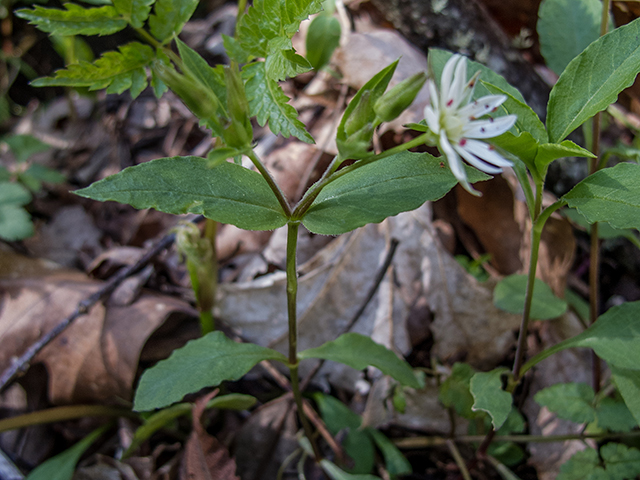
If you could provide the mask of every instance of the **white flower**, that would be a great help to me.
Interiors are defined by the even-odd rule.
[[[440,93],[432,79],[427,80],[430,96],[430,104],[425,109],[424,113],[428,127],[438,138],[438,147],[446,157],[452,172],[467,191],[479,195],[468,182],[461,157],[473,166],[482,171],[491,174],[502,173],[501,167],[513,166],[511,162],[496,152],[492,146],[476,139],[486,139],[498,136],[509,130],[516,123],[517,115],[508,115],[496,118],[478,119],[495,110],[508,98],[503,95],[488,95],[471,102],[475,85],[480,72],[478,72],[467,82],[466,58],[460,55],[453,55],[447,62],[442,72]]]

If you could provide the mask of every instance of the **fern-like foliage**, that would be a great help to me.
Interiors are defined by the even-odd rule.
[[[142,28],[150,13],[151,7],[155,0],[113,0],[113,4],[116,10],[135,28]]]

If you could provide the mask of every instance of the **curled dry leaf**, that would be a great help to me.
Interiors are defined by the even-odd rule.
[[[107,401],[119,398],[129,399],[141,350],[150,335],[170,316],[191,316],[196,314],[188,304],[170,297],[144,292],[133,304],[126,306],[96,304],[88,314],[78,319],[38,354],[34,361],[45,365],[49,374],[49,398],[55,404],[88,401]],[[79,302],[102,286],[101,282],[91,280],[82,273],[57,267],[43,261],[31,259],[6,251],[0,251],[0,370],[4,371],[13,359],[23,353],[29,346],[75,310]]]

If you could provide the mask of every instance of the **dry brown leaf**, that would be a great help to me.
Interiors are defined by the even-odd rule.
[[[218,441],[215,437],[208,435],[201,422],[207,403],[218,393],[217,389],[209,394],[198,399],[193,406],[192,413],[192,432],[186,444],[180,472],[180,480],[241,480],[236,474],[236,462],[229,454],[227,448]]]
[[[188,304],[171,297],[144,292],[139,299],[129,306],[107,305],[98,304],[56,338],[38,354],[33,363],[43,362],[49,374],[49,398],[54,404],[88,401],[112,401],[119,397],[129,400],[141,350],[150,335],[171,315],[197,315]],[[79,272],[55,267],[48,263],[0,250],[0,370],[6,369],[14,358],[20,355],[33,343],[71,313],[79,302],[102,286],[102,282],[94,281]]]

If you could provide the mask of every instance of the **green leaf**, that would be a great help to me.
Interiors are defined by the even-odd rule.
[[[21,163],[27,160],[33,154],[49,150],[52,147],[31,135],[23,135],[17,134],[15,135],[7,135],[0,138],[0,144],[3,143],[7,145],[12,152],[17,162]]]
[[[619,93],[632,84],[640,68],[640,44],[636,41],[640,33],[640,18],[626,25],[618,28],[595,41],[580,54],[570,62],[551,91],[547,111],[547,126],[551,143],[558,143],[588,119],[615,102]]]
[[[540,41],[540,51],[545,59],[547,64],[556,74],[560,75],[571,60],[581,53],[585,48],[599,37],[602,11],[602,3],[598,0],[545,0],[539,5],[537,30]]]
[[[313,14],[318,13],[321,9],[322,0],[289,0],[285,2],[281,0],[256,0],[243,17],[238,25],[239,41],[241,47],[255,57],[267,57],[269,53],[269,42],[278,37],[282,37],[291,39],[298,30],[301,21]]]
[[[600,402],[596,409],[597,425],[599,428],[606,429],[613,432],[629,432],[639,425],[624,402],[624,401],[614,399],[609,397],[605,397]]]
[[[640,370],[640,302],[628,302],[621,305],[615,306],[599,317],[597,321],[582,333],[559,343],[537,354],[524,365],[521,371],[521,375],[534,365],[553,354],[565,349],[578,347],[591,348],[603,359],[611,365],[624,369]],[[630,407],[631,412],[635,410]]]
[[[4,204],[0,206],[0,238],[9,241],[15,241],[30,237],[34,234],[33,224],[31,222],[29,213],[23,208],[15,204]]]
[[[341,34],[341,29],[340,22],[332,15],[321,14],[314,18],[309,26],[306,38],[306,52],[308,60],[315,70],[319,70],[329,62],[334,51],[338,47]]]
[[[196,392],[203,388],[217,385],[226,380],[238,380],[262,360],[278,360],[286,364],[287,360],[284,355],[274,350],[253,344],[237,343],[229,339],[219,330],[189,342],[183,347],[174,351],[168,359],[160,361],[153,367],[145,371],[141,378],[135,395],[134,410],[145,411],[164,407],[182,399],[187,394]]]
[[[626,405],[635,419],[638,426],[640,426],[640,371],[621,368],[611,365],[609,365],[612,375],[612,379],[625,402]]]
[[[149,46],[134,41],[119,48],[119,52],[113,51],[107,52],[93,63],[85,62],[69,65],[67,69],[56,71],[53,77],[38,78],[30,84],[37,87],[52,86],[87,87],[91,90],[107,88],[107,93],[121,93],[131,88],[131,97],[136,98],[147,85],[146,74],[144,67],[148,66],[156,57],[155,51]]]
[[[350,474],[345,472],[338,467],[333,463],[325,459],[320,461],[320,466],[329,477],[333,480],[381,480],[380,478],[372,475],[366,474]]]
[[[619,229],[630,228],[640,228],[640,165],[632,163],[621,163],[613,167],[601,170],[589,176],[576,185],[573,189],[562,197],[570,207],[575,208],[591,223],[600,222],[606,222]]]
[[[633,229],[621,229],[615,228],[606,222],[598,222],[598,237],[602,239],[626,238],[636,245],[638,244],[638,239]],[[591,225],[584,216],[574,209],[563,209],[562,214],[568,218],[574,223],[583,228],[590,234],[591,232]]]
[[[588,448],[574,454],[571,458],[560,467],[560,472],[556,480],[610,480],[604,473],[604,469],[599,465],[600,461],[596,449]]]
[[[42,165],[33,163],[35,164],[30,165],[23,175],[26,175],[39,182],[51,183],[53,184],[57,183],[61,183],[65,181],[65,176],[56,170],[45,167]]]
[[[546,172],[548,165],[558,158],[568,157],[571,156],[578,157],[595,158],[594,154],[583,148],[568,140],[566,140],[558,144],[556,143],[547,143],[539,146],[536,154],[535,161],[536,166],[539,172]]]
[[[408,363],[398,357],[395,353],[366,336],[354,333],[345,333],[335,340],[326,343],[319,347],[305,350],[299,353],[300,359],[311,358],[318,358],[342,363],[360,371],[369,366],[373,366],[381,370],[384,374],[389,375],[402,384],[408,386],[419,389],[421,385]]]
[[[502,389],[502,375],[508,371],[506,368],[498,368],[488,372],[478,372],[471,378],[470,385],[470,389],[475,401],[473,407],[474,412],[479,410],[487,412],[491,416],[493,425],[496,430],[500,428],[507,419],[512,408],[512,399],[511,395]]]
[[[118,12],[126,19],[128,19],[131,24],[134,28],[142,28],[149,15],[151,8],[151,6],[156,0],[113,0],[113,5]]]
[[[304,124],[297,119],[297,113],[294,107],[288,104],[289,99],[284,93],[277,82],[266,78],[264,62],[257,62],[245,66],[243,70],[243,76],[246,80],[246,93],[252,115],[256,116],[259,124],[264,127],[268,120],[270,130],[276,135],[280,133],[287,138],[292,135],[307,143],[314,143],[313,137],[306,131]]]
[[[605,445],[601,448],[600,453],[605,464],[606,471],[612,479],[633,479],[640,475],[640,451],[636,448],[625,446],[627,445],[612,442]]]
[[[393,477],[397,475],[410,475],[412,472],[411,464],[395,445],[392,441],[376,429],[370,427],[366,427],[365,430],[371,437],[380,451],[381,451],[385,462],[385,467],[388,473]]]
[[[163,43],[172,38],[175,34],[179,34],[186,23],[192,16],[199,2],[198,0],[157,0],[154,7],[154,13],[149,18],[149,25],[151,34],[157,39]]]
[[[277,81],[284,80],[289,77],[294,77],[299,74],[309,71],[312,67],[308,60],[301,56],[295,53],[290,39],[285,37],[276,37],[268,42],[269,55],[265,59],[265,70],[267,78]]]
[[[76,465],[84,453],[111,425],[106,425],[93,431],[86,436],[72,447],[57,455],[47,460],[31,471],[25,480],[69,480],[73,477]]]
[[[545,406],[551,411],[555,413],[561,418],[578,423],[586,423],[596,421],[596,410],[593,406],[595,395],[594,391],[589,385],[582,383],[559,383],[546,388],[536,393],[534,397],[535,401],[541,406]]]
[[[459,415],[465,418],[470,419],[478,416],[478,414],[472,410],[474,399],[470,390],[470,381],[475,373],[474,369],[468,364],[464,363],[455,363],[452,368],[451,375],[444,381],[440,387],[438,398],[443,405],[448,408],[453,407]]]
[[[100,201],[110,200],[129,204],[138,209],[151,208],[168,213],[178,214],[191,213],[202,214],[209,218],[222,223],[229,223],[248,230],[271,230],[284,225],[287,219],[275,196],[262,176],[258,173],[237,165],[226,162],[210,168],[208,159],[197,157],[172,157],[159,159],[128,168],[117,174],[95,183],[84,189],[76,191],[78,195]]]
[[[26,205],[31,201],[32,197],[29,191],[19,184],[11,182],[0,182],[0,205]]]
[[[109,35],[124,29],[127,25],[127,21],[123,19],[113,6],[107,6],[86,9],[73,3],[64,4],[65,9],[54,9],[37,6],[33,10],[25,9],[14,12],[18,17],[23,18],[35,25],[42,31],[57,35]]]
[[[344,233],[369,223],[375,223],[402,212],[415,209],[427,201],[433,201],[442,197],[457,184],[457,180],[448,168],[441,168],[439,160],[427,153],[402,152],[376,161],[357,168],[348,167],[342,172],[348,172],[327,185],[320,193],[303,218],[304,226],[315,234],[336,235]],[[467,174],[471,183],[489,178],[475,169],[467,168]]]
[[[495,287],[493,295],[493,301],[495,306],[500,309],[515,314],[522,314],[524,310],[527,281],[527,275],[518,275],[514,274],[503,278]],[[567,305],[565,301],[555,296],[548,285],[541,280],[536,278],[535,282],[530,316],[534,319],[543,320],[553,319],[561,315],[566,311]]]
[[[522,132],[517,136],[510,132],[505,133],[490,140],[492,144],[514,155],[523,162],[532,174],[542,177],[542,174],[538,171],[535,160],[539,144],[529,132]]]

